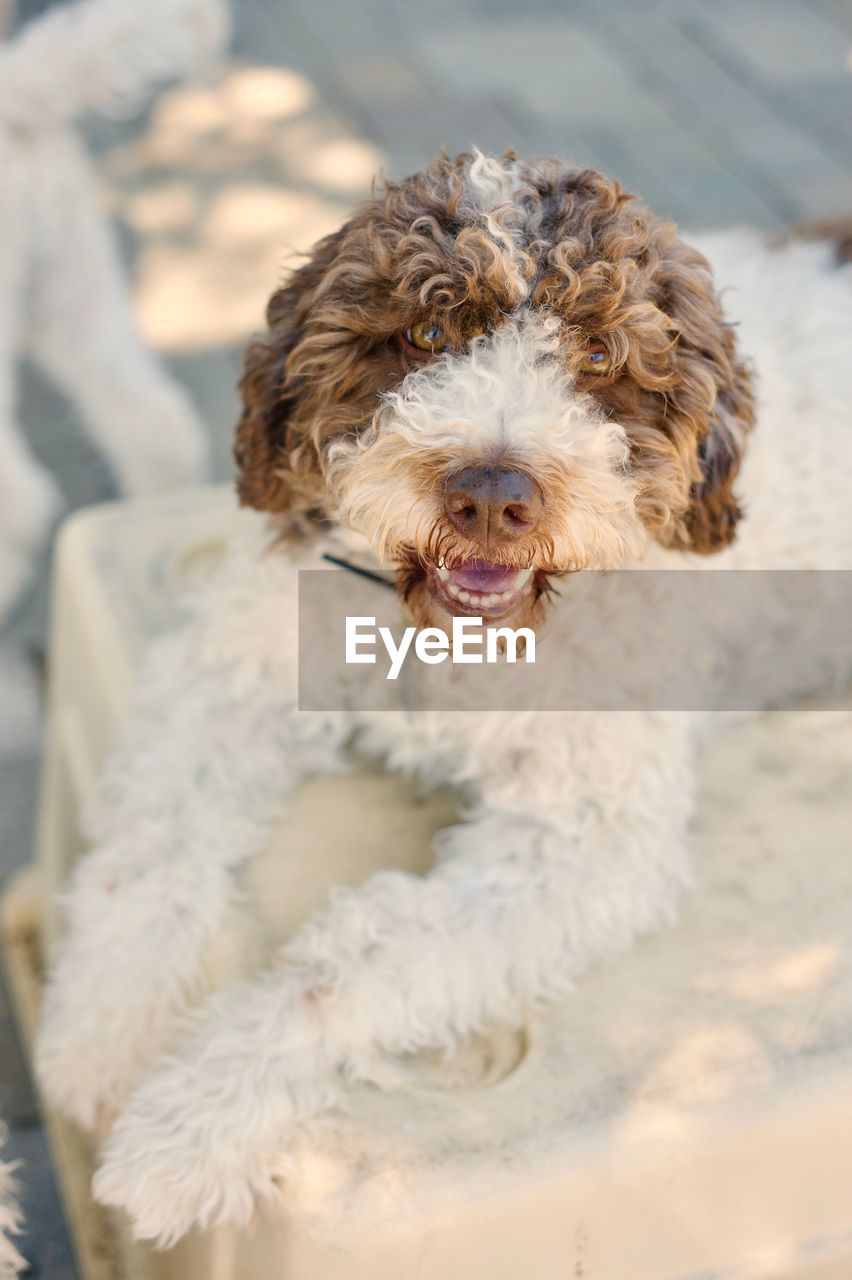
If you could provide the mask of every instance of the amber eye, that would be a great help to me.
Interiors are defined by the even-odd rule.
[[[446,338],[442,329],[432,321],[422,320],[413,325],[405,334],[405,341],[411,346],[422,352],[436,354],[445,350],[447,346]]]
[[[611,357],[603,347],[593,347],[588,350],[581,359],[578,369],[579,373],[599,376],[610,373],[612,365]]]

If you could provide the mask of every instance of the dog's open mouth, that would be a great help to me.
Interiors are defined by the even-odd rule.
[[[520,568],[496,564],[480,559],[471,559],[449,568],[440,563],[430,568],[430,581],[433,589],[453,613],[493,617],[498,617],[515,610],[522,599],[532,594],[534,572],[532,568]]]

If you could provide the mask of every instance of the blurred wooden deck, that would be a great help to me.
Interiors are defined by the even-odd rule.
[[[416,169],[444,142],[452,151],[474,144],[496,151],[510,144],[523,152],[563,154],[612,172],[660,211],[694,226],[748,221],[768,226],[852,206],[852,6],[845,0],[590,0],[434,0],[421,6],[392,0],[349,3],[345,0],[255,0],[237,6],[237,53],[299,67],[318,85],[325,100],[386,152],[392,174]]]
[[[280,125],[242,120],[230,135],[174,137],[181,91],[172,96],[173,116],[155,113],[132,125],[95,121],[89,133],[101,156],[106,191],[132,268],[143,325],[190,389],[211,427],[219,476],[228,475],[239,351],[291,249],[303,249],[366,190],[374,161],[396,176],[422,166],[440,146],[560,154],[610,171],[659,212],[695,228],[748,222],[771,229],[816,216],[852,211],[852,0],[489,0],[235,0],[235,65],[288,69],[298,102]],[[10,1028],[0,1003],[0,1109],[13,1124],[13,1153],[23,1156],[29,1228],[23,1246],[37,1276],[67,1280],[74,1274],[31,1093],[10,1045]],[[24,378],[21,410],[36,450],[54,470],[71,508],[112,496],[112,482],[63,403],[33,374]],[[0,761],[0,876],[30,856],[38,763],[30,752]],[[36,651],[45,644],[48,554],[44,555],[37,585],[21,603],[9,631]],[[22,21],[47,8],[47,0],[20,0]]]

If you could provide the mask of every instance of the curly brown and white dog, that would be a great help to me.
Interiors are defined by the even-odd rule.
[[[290,1136],[340,1100],[347,1078],[376,1079],[380,1055],[453,1044],[484,1023],[519,1020],[531,1002],[561,994],[588,964],[669,918],[689,874],[686,836],[694,783],[694,749],[706,716],[683,713],[298,713],[296,702],[295,574],[354,531],[397,571],[399,597],[417,623],[444,626],[457,613],[537,627],[561,602],[550,589],[576,570],[703,563],[735,568],[850,568],[852,278],[824,241],[770,245],[756,232],[718,233],[694,247],[597,171],[472,152],[385,186],[272,297],[268,333],[248,348],[237,448],[241,500],[269,514],[267,532],[238,545],[183,630],[159,643],[142,673],[138,712],[110,768],[92,830],[95,847],[72,878],[66,933],[46,995],[39,1072],[50,1097],[87,1127],[112,1126],[94,1188],[100,1199],[127,1208],[140,1235],[170,1243],[195,1224],[246,1221],[256,1201],[275,1194]],[[202,953],[224,918],[239,867],[261,850],[288,792],[307,774],[336,770],[354,741],[396,768],[465,787],[466,819],[442,834],[434,869],[423,878],[391,870],[336,896],[282,950],[276,968],[257,982],[209,998],[188,1023],[180,1021],[203,992]]]

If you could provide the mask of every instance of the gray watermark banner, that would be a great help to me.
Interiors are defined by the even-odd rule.
[[[490,635],[501,623],[468,619],[444,633],[418,631],[405,616],[390,574],[380,581],[342,568],[299,573],[299,706],[305,710],[470,710],[557,711],[576,710],[747,711],[786,706],[806,696],[811,708],[831,707],[852,679],[852,571],[633,570],[574,573],[554,582],[556,596],[532,638]]]

